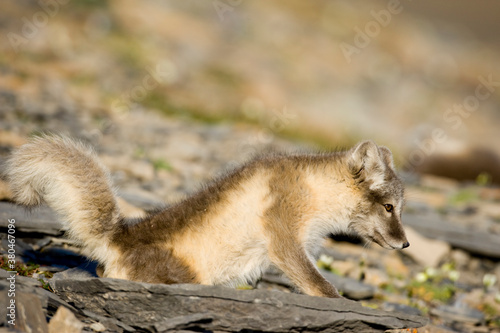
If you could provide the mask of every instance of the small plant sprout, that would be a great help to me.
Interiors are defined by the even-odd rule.
[[[420,283],[423,283],[427,281],[428,279],[428,277],[425,273],[421,272],[416,275],[415,280]]]
[[[334,258],[330,256],[323,254],[321,254],[317,262],[317,266],[324,269],[331,270],[334,260]]]
[[[454,270],[455,268],[455,264],[452,262],[447,262],[449,263],[445,263],[441,266],[441,270],[444,272],[449,272]]]
[[[495,298],[494,298],[496,303],[500,304],[500,292],[497,292],[495,296]]]
[[[479,174],[476,179],[476,184],[479,186],[486,186],[490,184],[492,180],[492,178],[490,174],[486,172],[483,172]]]
[[[173,168],[170,163],[163,159],[157,159],[152,161],[154,169],[158,171],[159,170],[173,171]]]
[[[485,274],[483,278],[483,286],[487,289],[492,287],[496,284],[497,280],[497,279],[496,275],[492,274]]]
[[[426,269],[425,273],[428,278],[431,279],[435,278],[437,276],[438,272],[435,268],[430,267]]]
[[[460,273],[459,272],[455,270],[452,270],[448,272],[448,277],[451,281],[455,282],[458,281],[459,277],[460,277]]]

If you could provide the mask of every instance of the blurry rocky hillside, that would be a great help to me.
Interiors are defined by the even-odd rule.
[[[500,94],[499,40],[497,32],[500,26],[496,16],[500,6],[494,1],[409,1],[300,1],[267,2],[263,1],[193,0],[186,1],[90,0],[73,1],[61,0],[20,0],[1,3],[0,88],[6,93],[13,91],[20,95],[16,106],[9,105],[8,96],[2,97],[1,113],[27,112],[33,95],[51,93],[62,99],[71,94],[78,102],[75,108],[93,110],[95,114],[125,115],[135,108],[148,108],[172,116],[210,122],[230,121],[255,124],[266,132],[310,141],[323,147],[336,147],[350,144],[361,138],[373,138],[399,153],[399,165],[444,174],[441,156],[454,161],[446,167],[461,165],[454,173],[457,178],[473,178],[484,170],[498,182],[500,168],[498,138]],[[54,107],[44,106],[44,112],[57,112]]]

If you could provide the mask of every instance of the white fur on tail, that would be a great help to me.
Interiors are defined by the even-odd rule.
[[[67,138],[47,135],[35,138],[15,151],[7,162],[6,175],[16,202],[28,206],[35,206],[45,202],[60,215],[71,237],[85,245],[86,252],[92,257],[98,260],[107,261],[109,255],[107,246],[110,233],[119,220],[120,216],[108,172],[104,166],[99,162],[93,150],[81,143],[73,141]]]

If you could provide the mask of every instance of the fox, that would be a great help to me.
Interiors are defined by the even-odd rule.
[[[404,186],[396,171],[391,151],[370,141],[363,141],[348,150],[316,153],[272,154],[256,157],[206,184],[193,194],[178,202],[151,212],[141,218],[126,218],[121,214],[109,171],[100,161],[94,149],[78,140],[56,135],[42,135],[15,149],[7,160],[5,174],[13,195],[14,202],[31,208],[46,203],[60,216],[69,237],[81,245],[83,254],[98,262],[104,277],[163,284],[188,283],[233,286],[255,282],[271,264],[276,266],[289,278],[299,291],[307,295],[335,298],[342,297],[336,288],[325,279],[317,268],[314,259],[321,247],[322,242],[329,234],[354,233],[387,249],[403,249],[409,246],[401,220],[404,201]]]

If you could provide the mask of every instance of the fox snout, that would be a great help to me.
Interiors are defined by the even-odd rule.
[[[385,221],[381,224],[379,220],[377,224],[373,233],[372,240],[384,248],[389,249],[403,249],[411,246],[407,238],[401,222],[399,219],[395,219],[389,223],[385,223]]]
[[[387,237],[385,237],[377,231],[373,236],[369,238],[382,247],[388,249],[403,249],[409,247],[410,245],[409,241],[407,240],[405,236],[399,239],[394,239]]]

